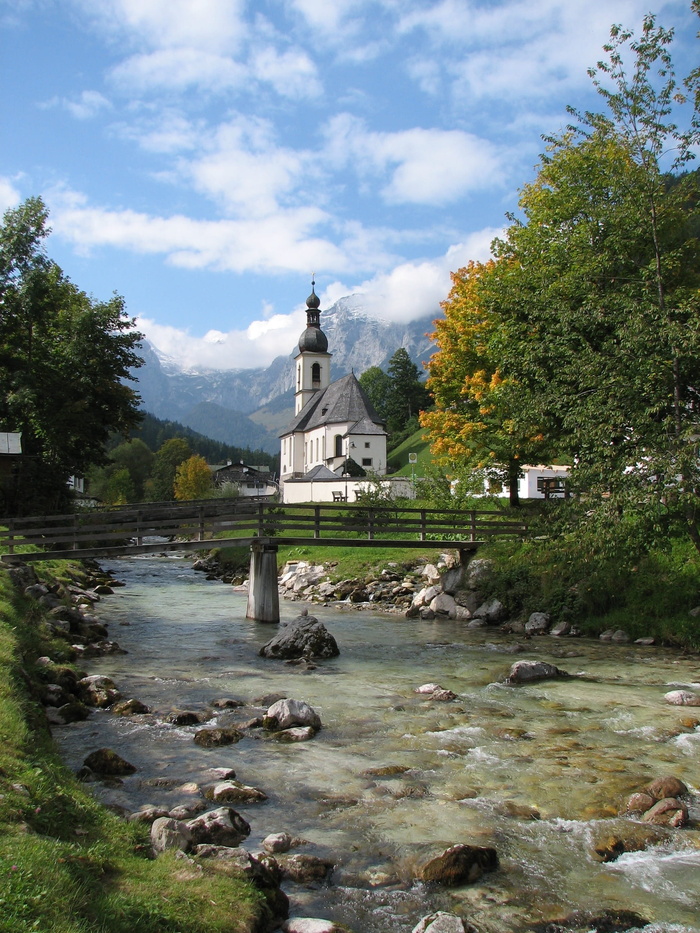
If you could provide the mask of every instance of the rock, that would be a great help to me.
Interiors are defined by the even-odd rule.
[[[467,588],[472,589],[486,589],[493,572],[493,561],[486,559],[473,559],[467,565],[464,576],[464,582]]]
[[[525,623],[524,630],[526,634],[535,635],[545,634],[549,630],[551,619],[549,614],[544,612],[533,612],[529,617],[527,622]]]
[[[643,814],[642,819],[645,823],[649,823],[654,825],[669,826],[676,828],[685,825],[688,821],[688,811],[686,805],[677,799],[669,797],[660,800],[655,804],[648,811]]]
[[[560,621],[551,628],[549,632],[550,636],[557,637],[563,637],[572,634],[572,625],[567,621]]]
[[[100,708],[106,708],[121,699],[121,695],[115,684],[109,677],[102,675],[90,675],[78,681],[78,686],[80,697],[87,705]]]
[[[681,780],[674,776],[670,775],[657,778],[648,784],[643,791],[651,796],[657,801],[667,798],[683,796],[688,794],[688,788]]]
[[[459,564],[447,570],[442,575],[440,581],[443,592],[448,594],[454,596],[463,585],[465,577],[465,567]]]
[[[618,644],[630,642],[629,635],[624,630],[618,629],[620,630],[606,630],[599,636],[599,640],[605,642],[620,643]]]
[[[112,708],[112,712],[118,715],[126,716],[131,715],[143,715],[151,712],[150,708],[136,698],[130,699],[116,703]]]
[[[457,605],[453,596],[446,593],[440,593],[431,600],[429,608],[438,616],[443,616],[454,619],[457,614]]]
[[[58,708],[50,707],[46,709],[47,720],[54,725],[65,725],[73,722],[84,721],[90,714],[89,708],[77,700],[73,700]]]
[[[286,921],[282,926],[283,933],[342,933],[343,928],[338,926],[332,921],[310,918],[294,917]]]
[[[167,722],[179,726],[187,726],[200,724],[211,718],[209,713],[197,711],[177,709],[174,709],[163,718]]]
[[[684,690],[676,690],[665,693],[664,700],[671,705],[696,706],[700,706],[700,695]]]
[[[271,737],[276,741],[284,743],[300,742],[312,740],[316,734],[316,731],[313,727],[307,726],[305,727],[294,727],[271,733]]]
[[[638,792],[631,795],[628,800],[625,808],[625,812],[630,813],[644,813],[652,807],[657,800],[648,793]]]
[[[270,834],[263,839],[261,844],[264,850],[272,854],[288,852],[294,842],[293,838],[289,833],[283,832],[282,833]]]
[[[314,617],[300,615],[295,621],[285,627],[260,650],[259,654],[264,657],[280,659],[309,658],[325,658],[336,657],[340,653],[335,639],[320,621]]]
[[[513,664],[506,682],[509,684],[514,684],[527,683],[547,679],[567,678],[571,675],[553,665],[543,661],[525,660],[521,660]]]
[[[649,636],[635,639],[634,644],[642,646],[650,646],[655,645],[656,641],[654,637]]]
[[[219,803],[230,803],[257,802],[267,800],[267,795],[258,789],[235,781],[228,780],[220,782],[205,790],[205,794],[206,799]]]
[[[333,870],[335,864],[329,860],[317,856],[301,854],[284,855],[279,861],[283,877],[288,878],[300,884],[306,885],[325,881]]]
[[[86,757],[83,764],[92,771],[98,774],[107,775],[114,775],[118,776],[132,774],[137,770],[136,767],[124,759],[111,749],[107,748],[103,748],[93,752]]]
[[[455,915],[443,911],[439,911],[421,919],[421,920],[414,928],[412,933],[476,933],[475,928]]]
[[[439,701],[449,701],[457,699],[457,695],[451,691],[444,688],[440,685],[431,683],[429,684],[425,684],[417,688],[414,692],[429,696],[431,699]]]
[[[236,743],[243,738],[243,734],[236,729],[232,728],[205,728],[197,731],[194,736],[194,742],[198,745],[205,748],[211,748],[224,746]]]
[[[669,831],[660,826],[648,825],[638,822],[620,818],[618,819],[606,820],[593,824],[591,844],[591,854],[594,859],[603,862],[612,862],[625,852],[632,852],[643,851],[651,846],[661,844],[670,838]]]
[[[155,852],[163,852],[169,849],[175,849],[185,852],[190,848],[192,841],[192,834],[185,823],[166,817],[160,817],[153,822],[150,833],[151,843]]]
[[[295,726],[309,727],[317,731],[321,729],[321,722],[320,718],[313,708],[303,701],[286,698],[273,703],[268,709],[266,714],[263,718],[263,727],[269,731],[279,731],[288,729]]]
[[[498,600],[494,598],[483,603],[477,608],[473,614],[474,616],[485,620],[489,625],[493,625],[503,620],[505,613],[504,605]]]
[[[195,845],[206,843],[236,847],[251,833],[250,825],[234,809],[227,807],[223,807],[214,810],[208,811],[188,821],[186,825],[192,835],[192,840]]]
[[[439,572],[435,565],[428,563],[423,567],[422,575],[428,580],[430,584],[437,585],[440,581],[441,577]]]
[[[496,870],[499,866],[499,861],[495,848],[489,847],[458,844],[451,847],[423,864],[420,869],[419,876],[422,881],[447,886],[453,886],[471,883],[479,879],[484,873]]]
[[[609,909],[595,915],[592,911],[575,911],[567,916],[539,923],[530,928],[534,933],[589,933],[621,933],[628,930],[639,930],[645,928],[649,925],[649,921],[633,911]]]

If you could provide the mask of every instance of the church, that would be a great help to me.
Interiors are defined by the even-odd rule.
[[[331,383],[331,355],[328,351],[328,341],[320,325],[320,301],[314,292],[315,284],[312,280],[312,292],[307,301],[307,325],[300,337],[295,363],[295,413],[292,422],[281,436],[280,469],[280,483],[283,502],[340,501],[355,497],[359,481],[348,472],[356,473],[351,460],[368,474],[385,475],[387,466],[387,430],[353,372]]]

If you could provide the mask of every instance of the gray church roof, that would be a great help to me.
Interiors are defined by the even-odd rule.
[[[349,423],[353,425],[347,433],[360,434],[386,434],[384,424],[355,376],[351,373],[334,382],[324,390],[314,394],[294,419],[282,436],[295,432],[308,431],[328,424]]]
[[[302,477],[294,479],[294,478],[286,480],[286,482],[307,482],[311,481],[315,482],[322,481],[337,481],[339,477],[324,465],[321,464],[314,467]]]

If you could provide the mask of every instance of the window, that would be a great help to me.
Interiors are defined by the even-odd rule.
[[[365,467],[369,466],[370,468],[372,465],[372,458],[363,458],[362,461],[362,466]]]
[[[335,452],[334,457],[342,457],[343,453],[342,446],[342,435],[336,434],[334,439],[335,447]]]
[[[368,449],[370,448],[370,442],[365,442],[364,445],[365,448]]]
[[[320,387],[321,375],[321,371],[320,364],[316,362],[312,366],[312,387],[316,388]]]

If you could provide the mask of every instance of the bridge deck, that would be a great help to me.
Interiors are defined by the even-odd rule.
[[[249,548],[256,544],[271,547],[282,545],[307,546],[393,548],[449,548],[472,551],[489,538],[523,536],[526,526],[503,513],[481,510],[426,509],[354,504],[281,505],[265,502],[203,500],[195,503],[150,505],[55,516],[0,519],[7,531],[0,530],[0,545],[3,561],[23,560],[99,558],[187,550],[198,550],[236,546]],[[42,551],[26,551],[22,545],[37,545]]]

